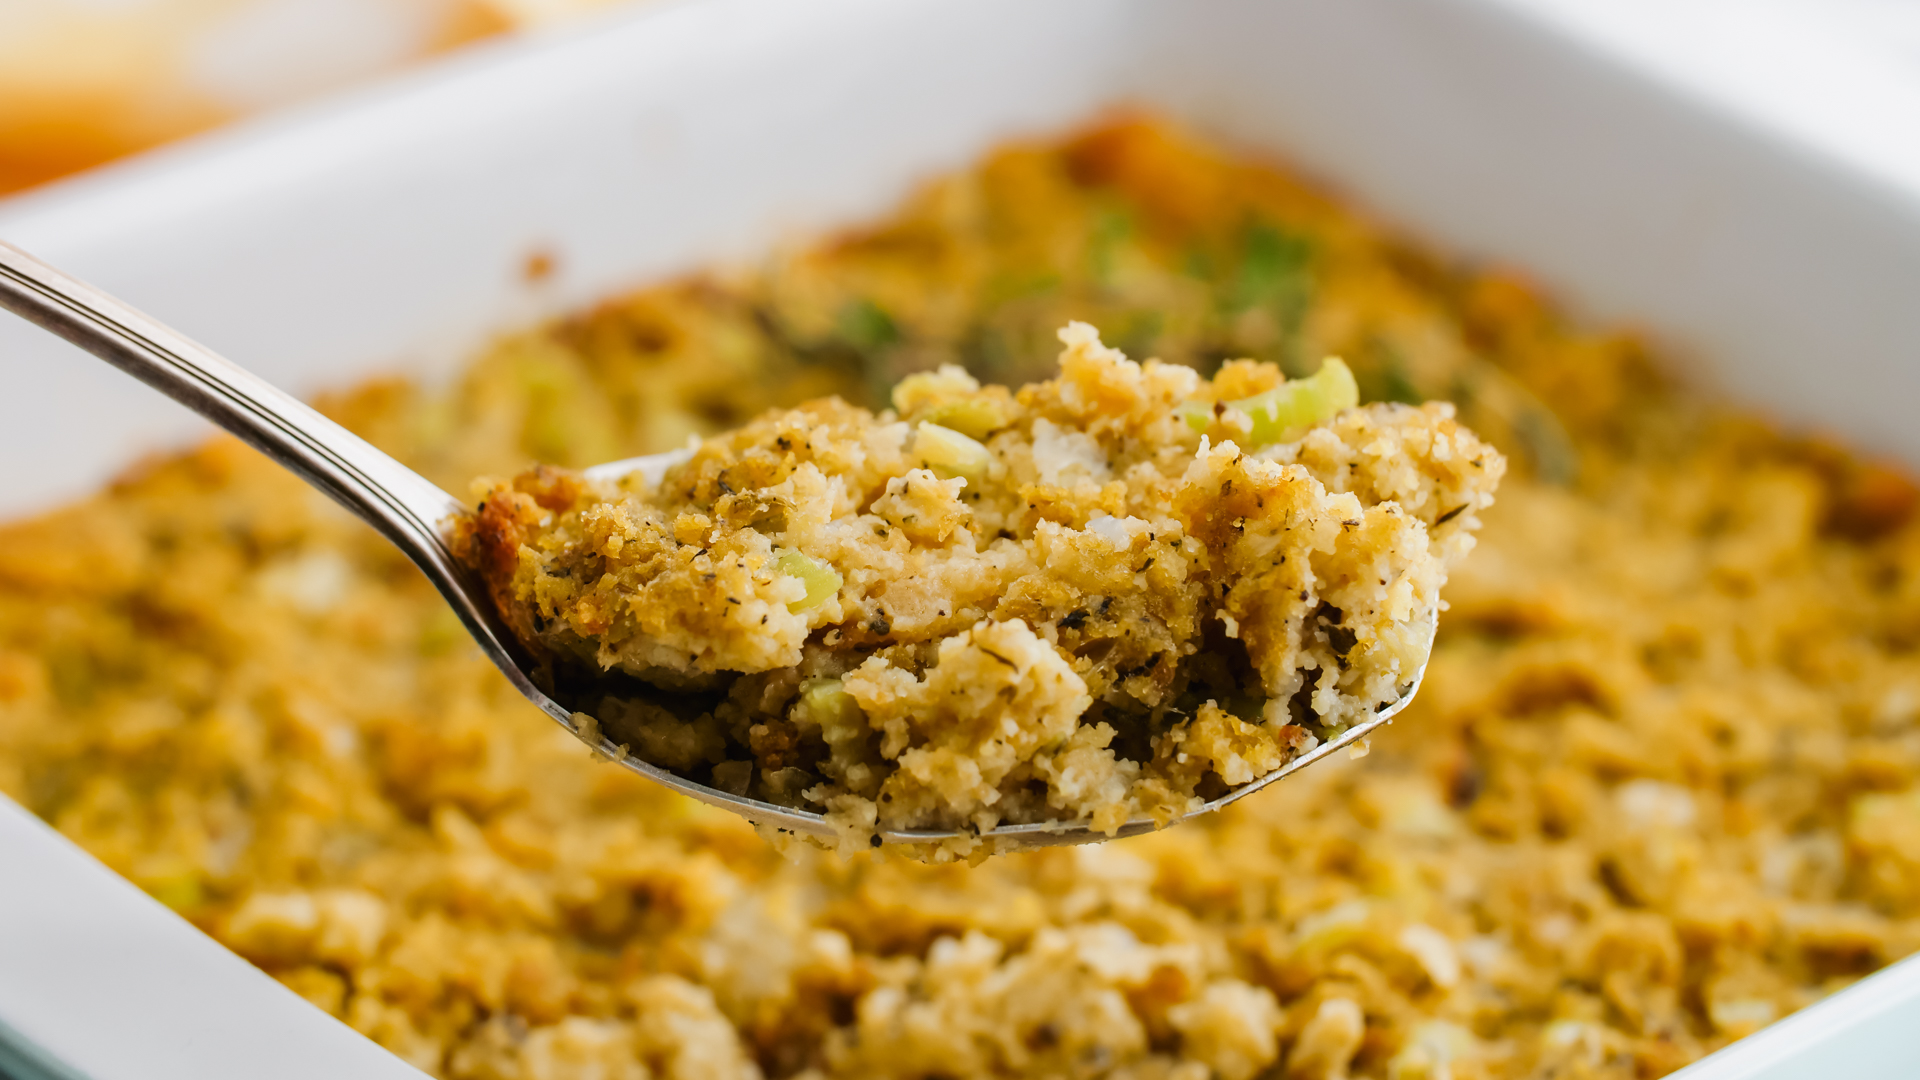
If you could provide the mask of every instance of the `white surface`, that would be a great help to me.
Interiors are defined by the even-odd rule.
[[[6,799],[0,799],[0,1020],[47,1050],[66,1065],[96,1080],[120,1077],[178,1080],[418,1080],[423,1076],[228,951]]]
[[[1901,147],[1861,156],[1909,117],[1901,98],[1823,143],[1819,120],[1781,114],[1800,98],[1752,98],[1732,76],[1690,83],[1658,35],[1637,37],[1593,0],[751,0],[666,0],[586,34],[484,49],[384,89],[212,137],[0,206],[0,235],[112,290],[290,388],[308,390],[400,364],[430,367],[491,330],[715,257],[742,257],[790,234],[877,212],[918,177],[963,163],[999,138],[1060,128],[1117,99],[1144,101],[1303,163],[1447,245],[1528,266],[1593,313],[1641,319],[1695,352],[1704,372],[1747,399],[1920,461],[1920,368],[1920,213]],[[0,1018],[99,1079],[286,1075],[310,1065],[356,1074],[345,1054],[374,1052],[115,880],[15,871],[61,845],[8,810],[0,834]],[[14,320],[0,320],[1,514],[86,491],[140,450],[194,435],[199,428],[157,395]],[[1887,1009],[1851,1032],[1847,1052],[1898,1063],[1889,1040],[1920,1024],[1909,966],[1794,1021],[1795,1039]],[[520,283],[518,267],[537,248],[559,254],[559,277],[538,293]],[[1728,1060],[1689,1073],[1689,1080],[1797,1076]],[[125,952],[150,948],[161,961],[96,985]],[[96,936],[64,931],[71,911],[87,911]],[[270,1043],[283,1058],[269,1070],[255,1054]]]

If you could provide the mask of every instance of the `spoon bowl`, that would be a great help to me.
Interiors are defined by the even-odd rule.
[[[500,617],[483,582],[454,556],[447,543],[451,523],[467,509],[463,502],[296,398],[106,294],[0,241],[0,305],[146,383],[250,444],[376,528],[415,563],[445,598],[485,654],[524,696],[607,759],[704,803],[741,815],[760,827],[831,838],[837,833],[821,814],[730,794],[633,757],[554,694],[559,693]],[[1161,826],[1150,818],[1136,818],[1109,835],[1080,820],[1005,825],[983,832],[927,829],[879,830],[882,843],[925,845],[978,837],[1003,849],[1095,842],[1145,833]],[[1272,772],[1206,803],[1175,822],[1224,807],[1373,733],[1411,702],[1425,674],[1424,662],[1399,699]],[[601,464],[585,471],[590,480],[607,481],[640,472],[653,483],[689,454],[683,450]],[[1434,626],[1430,621],[1426,637],[1430,648]]]

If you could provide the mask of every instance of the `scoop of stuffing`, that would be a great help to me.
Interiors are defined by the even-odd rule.
[[[456,525],[456,551],[482,574],[514,632],[552,664],[601,677],[598,701],[581,702],[607,732],[637,749],[672,747],[666,765],[731,792],[828,812],[851,839],[887,829],[1087,819],[1109,833],[1137,815],[1166,820],[1264,775],[1398,699],[1424,664],[1446,572],[1466,554],[1506,462],[1455,420],[1451,405],[1358,404],[1350,373],[1335,359],[1312,378],[1288,381],[1273,364],[1230,362],[1210,381],[1183,366],[1129,360],[1078,322],[1063,329],[1059,377],[1017,390],[982,385],[954,366],[908,378],[894,391],[894,409],[876,414],[830,399],[771,414],[699,445],[658,483],[599,484],[551,467],[480,485],[479,511]],[[632,706],[617,689],[627,677],[681,702],[678,709]]]

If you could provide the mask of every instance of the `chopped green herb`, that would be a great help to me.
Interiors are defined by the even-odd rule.
[[[1427,400],[1428,395],[1422,393],[1412,378],[1405,356],[1395,343],[1382,337],[1373,337],[1368,342],[1368,352],[1374,362],[1363,366],[1362,375],[1367,386],[1367,397],[1371,400],[1391,401],[1407,404],[1419,404]]]
[[[1118,250],[1133,233],[1131,216],[1124,210],[1104,209],[1097,213],[1089,250],[1089,268],[1093,280],[1100,285],[1111,284],[1117,261]]]
[[[837,323],[838,335],[860,352],[872,354],[897,343],[902,339],[899,327],[891,315],[872,300],[863,298],[847,304],[841,311]]]
[[[1228,294],[1230,308],[1235,311],[1243,311],[1260,305],[1296,298],[1304,305],[1311,248],[1304,238],[1283,232],[1264,222],[1253,222],[1244,232],[1239,270]]]

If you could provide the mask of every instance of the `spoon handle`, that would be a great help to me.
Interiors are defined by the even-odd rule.
[[[423,533],[437,540],[439,522],[459,508],[455,498],[291,395],[90,285],[69,276],[4,242],[0,242],[0,305],[155,388],[258,449],[364,519],[404,547],[417,542]]]
[[[255,447],[369,523],[400,548],[443,594],[482,649],[514,687],[576,736],[583,735],[573,713],[533,680],[531,662],[502,621],[478,579],[454,558],[446,543],[443,525],[464,506],[426,479],[285,392],[95,288],[62,273],[4,242],[0,242],[0,305],[150,385]],[[793,809],[722,792],[632,756],[601,732],[594,744],[598,752],[667,787],[771,827],[831,836],[835,831],[819,813]],[[637,470],[655,478],[681,455],[667,454],[610,463],[588,472],[609,479]],[[1036,843],[1077,842],[1092,836],[1083,828],[1049,833]],[[894,839],[941,839],[952,834],[889,833]]]
[[[10,245],[0,241],[0,305],[155,388],[253,446],[376,528],[416,563],[448,601],[487,654],[525,692],[533,691],[503,628],[469,572],[454,559],[444,537],[444,524],[463,507],[453,496],[291,395],[99,290],[65,274]]]

